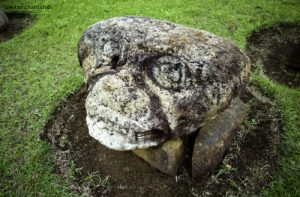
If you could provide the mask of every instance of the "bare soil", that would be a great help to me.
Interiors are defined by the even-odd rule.
[[[248,54],[252,61],[253,67],[253,71],[257,69],[262,69],[262,73],[268,76],[272,80],[276,83],[282,84],[292,88],[300,87],[300,25],[294,24],[278,24],[273,27],[269,28],[262,28],[260,31],[254,32],[250,35],[248,39],[248,43],[246,47]]]
[[[259,195],[261,191],[268,188],[273,176],[278,170],[278,152],[277,148],[280,141],[281,125],[272,101],[264,97],[249,87],[245,91],[241,98],[247,105],[247,116],[242,127],[233,140],[224,157],[223,161],[218,168],[203,184],[195,183],[190,180],[190,169],[185,165],[181,166],[176,176],[171,177],[160,172],[129,151],[122,152],[110,150],[89,136],[87,126],[85,121],[86,113],[85,109],[86,87],[82,85],[77,92],[69,96],[53,113],[53,117],[47,124],[41,138],[49,143],[51,147],[55,168],[54,172],[64,180],[68,179],[73,184],[70,188],[74,193],[91,196],[175,196],[248,196]],[[299,45],[299,26],[282,26],[253,33],[248,39],[247,51],[253,63],[253,70],[258,69],[258,63],[262,61],[261,71],[277,83],[282,83],[290,87],[299,87],[299,73],[298,68],[289,64],[297,64],[298,59],[289,53],[297,53]],[[186,147],[192,147],[191,140],[186,140]],[[280,52],[283,56],[278,58],[274,56]],[[186,151],[186,158],[190,158],[189,151]]]
[[[14,13],[6,13],[7,16],[9,21],[9,25],[7,29],[5,30],[6,31],[0,32],[0,43],[12,39],[15,35],[19,34],[26,28],[30,27],[30,25],[34,20],[34,18],[28,14],[24,13],[16,13],[12,12]]]

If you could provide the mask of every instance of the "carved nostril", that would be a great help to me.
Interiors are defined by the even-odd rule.
[[[119,61],[119,56],[115,55],[111,58],[111,67],[112,69],[116,69],[117,66]]]

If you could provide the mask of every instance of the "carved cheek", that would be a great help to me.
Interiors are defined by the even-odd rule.
[[[95,100],[92,102],[90,102],[91,105],[97,104],[113,110],[127,117],[134,118],[138,115],[143,116],[147,114],[148,108],[150,101],[148,95],[142,90],[130,85],[119,77],[114,75],[106,75],[99,80],[93,89],[96,91],[92,91],[91,93],[90,99]]]

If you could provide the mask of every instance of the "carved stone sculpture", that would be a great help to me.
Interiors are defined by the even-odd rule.
[[[231,42],[206,31],[186,27],[165,21],[140,17],[127,16],[101,21],[88,28],[83,34],[78,45],[78,57],[83,70],[85,80],[88,86],[88,95],[86,100],[87,120],[90,135],[109,148],[119,150],[145,149],[158,146],[170,140],[176,140],[183,136],[194,132],[209,122],[213,122],[215,118],[231,105],[234,99],[238,99],[239,95],[244,88],[248,80],[250,62],[248,57],[235,45]],[[176,169],[172,169],[170,174],[174,174]],[[236,110],[244,110],[243,106]],[[181,159],[175,159],[177,163]],[[173,164],[175,168],[179,165]],[[223,141],[228,139],[222,138]]]

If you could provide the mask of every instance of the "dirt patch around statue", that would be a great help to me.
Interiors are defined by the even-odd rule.
[[[28,14],[24,13],[6,13],[7,17],[8,17],[9,23],[8,27],[5,31],[1,32],[0,33],[0,43],[12,39],[15,35],[19,34],[26,28],[30,27],[30,26],[34,20],[34,18]]]
[[[86,113],[84,105],[87,94],[85,86],[81,86],[77,92],[67,98],[53,113],[53,117],[47,124],[42,138],[50,144],[53,156],[53,161],[55,168],[54,173],[58,174],[63,180],[67,179],[73,183],[69,190],[81,195],[100,196],[207,196],[250,196],[259,195],[263,189],[267,189],[273,177],[279,169],[278,162],[278,148],[282,126],[275,108],[273,102],[248,86],[241,99],[247,104],[247,116],[241,129],[237,134],[227,151],[221,164],[203,185],[190,182],[190,169],[185,165],[181,166],[176,176],[171,177],[160,172],[129,151],[121,152],[108,149],[89,136],[87,126],[85,121]],[[267,59],[273,56],[271,51],[279,52],[278,44],[270,36],[277,35],[278,27],[269,31],[265,30],[254,33],[248,40],[247,51],[253,62],[253,70],[260,69],[276,83],[281,83],[290,87],[299,87],[299,74],[296,67],[290,68],[288,64],[279,64],[273,71],[290,74],[278,79],[270,73],[273,69],[267,69],[279,61]],[[299,45],[299,38],[293,33],[298,33],[298,26],[286,30],[282,26],[279,39],[293,39],[294,47],[285,49],[293,53],[297,53],[297,42]],[[258,62],[262,62],[262,68],[258,68]],[[297,59],[286,61],[296,63]],[[290,54],[286,54],[286,59],[291,58]],[[281,71],[276,68],[284,68],[286,71]],[[286,47],[291,45],[280,45]],[[192,146],[190,143],[185,146]],[[291,72],[294,77],[290,77]],[[288,69],[296,69],[291,71]]]
[[[197,195],[211,196],[222,196],[229,192],[233,195],[240,195],[238,194],[250,195],[259,194],[261,190],[267,187],[272,175],[277,171],[277,151],[276,147],[279,142],[279,126],[277,118],[272,115],[272,104],[254,96],[252,90],[248,89],[242,99],[245,102],[249,103],[248,120],[236,137],[227,152],[223,163],[209,179],[205,185],[199,185],[190,181],[188,169],[181,167],[178,172],[177,176],[171,177],[160,172],[129,151],[123,152],[111,150],[101,145],[100,143],[89,136],[85,120],[86,114],[84,105],[86,96],[86,91],[85,87],[81,87],[79,91],[68,98],[54,113],[53,119],[46,125],[43,137],[50,143],[53,154],[53,160],[55,167],[55,172],[65,178],[70,176],[74,177],[74,186],[73,191],[82,194],[113,196],[189,196]],[[69,171],[73,166],[73,172]]]

